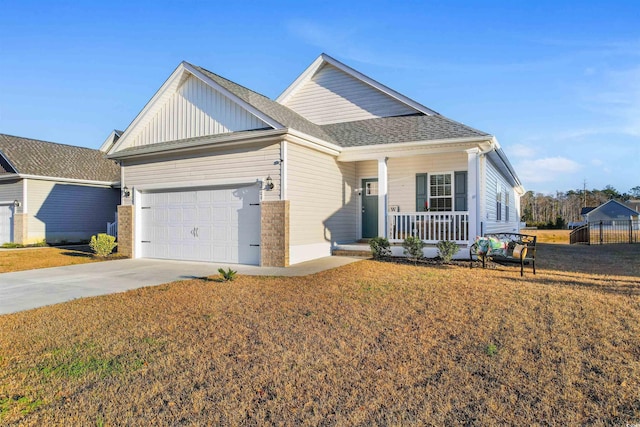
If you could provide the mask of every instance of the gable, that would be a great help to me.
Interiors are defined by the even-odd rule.
[[[269,128],[270,126],[224,94],[189,73],[185,73],[175,92],[165,98],[164,103],[150,111],[148,116],[140,123],[132,129],[130,134],[126,135],[126,143],[117,149],[121,149],[197,137],[221,134],[232,132]]]
[[[383,117],[397,116],[415,114],[421,112],[329,63],[325,63],[288,98],[284,100],[283,104],[312,122],[320,125],[325,124],[345,122]]]
[[[609,200],[609,201],[592,210],[588,214],[589,221],[614,219],[623,220],[627,220],[638,215],[636,211],[615,200]]]

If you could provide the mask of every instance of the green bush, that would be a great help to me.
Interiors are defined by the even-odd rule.
[[[390,244],[387,238],[381,237],[376,237],[371,239],[370,239],[369,243],[372,253],[374,259],[382,259],[380,258],[391,256],[392,253],[390,248]]]
[[[403,252],[411,260],[415,263],[420,259],[424,258],[423,250],[424,246],[424,242],[418,237],[414,236],[406,237],[402,245],[404,249]]]
[[[235,271],[230,268],[229,269],[225,271],[223,268],[219,268],[218,271],[221,275],[223,280],[226,281],[232,281],[234,280],[237,273],[237,271]]]
[[[455,242],[451,241],[439,241],[436,246],[440,257],[444,263],[449,263],[452,259],[455,254],[459,251],[459,246]]]
[[[96,236],[92,236],[89,245],[96,255],[100,257],[105,257],[109,256],[117,245],[115,242],[115,237],[108,235],[104,233],[101,233]]]

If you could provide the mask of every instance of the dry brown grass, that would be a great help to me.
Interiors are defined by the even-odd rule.
[[[84,251],[50,247],[50,248],[19,249],[5,250],[0,250],[0,273],[28,270],[61,266],[80,264],[105,260]]]
[[[522,230],[521,233],[526,234],[533,235],[537,235],[537,243],[570,244],[569,237],[571,230]]]
[[[587,246],[542,245],[539,252],[539,274],[520,277],[517,267],[499,267],[486,270],[452,266],[421,267],[366,261],[303,278],[267,278],[243,276],[234,282],[191,280],[101,297],[85,299],[0,317],[0,423],[11,425],[415,425],[559,425],[640,423],[640,278],[635,266],[615,271],[616,259],[606,251],[595,258],[606,274],[595,274],[548,264],[551,258],[558,263],[565,249],[576,248],[565,259],[596,256]],[[640,263],[640,244],[630,248],[629,262]]]

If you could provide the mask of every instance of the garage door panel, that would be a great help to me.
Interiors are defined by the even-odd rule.
[[[141,237],[150,243],[142,243],[142,256],[148,257],[219,262],[259,264],[260,256],[260,249],[257,245],[260,241],[260,219],[259,190],[257,186],[236,188],[216,188],[201,190],[143,193],[142,205],[149,207],[150,214],[146,214],[144,208],[141,215],[142,227]]]

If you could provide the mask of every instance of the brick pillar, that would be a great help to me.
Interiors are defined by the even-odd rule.
[[[134,258],[134,206],[130,205],[120,205],[117,207],[118,217],[118,246],[117,248],[118,254],[130,258]]]
[[[13,214],[13,242],[20,244],[27,244],[28,236],[28,214],[24,213],[20,214]]]
[[[261,201],[261,266],[270,267],[285,267],[289,265],[289,201]]]

